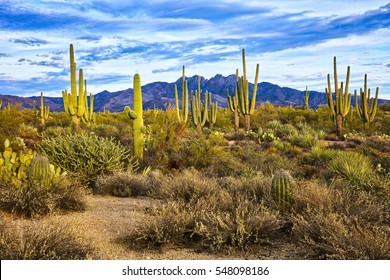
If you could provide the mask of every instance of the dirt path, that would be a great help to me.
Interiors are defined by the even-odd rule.
[[[151,207],[157,202],[149,198],[120,198],[108,196],[88,196],[87,207],[87,211],[64,214],[55,214],[45,217],[38,221],[24,220],[18,221],[21,223],[44,222],[65,225],[74,231],[76,235],[94,247],[97,253],[97,258],[106,260],[155,259],[162,259],[166,260],[173,259],[177,260],[226,259],[297,259],[297,250],[296,246],[287,243],[270,246],[253,248],[252,253],[241,252],[233,255],[224,255],[210,254],[202,252],[197,252],[193,249],[183,248],[164,249],[163,251],[141,250],[137,251],[133,250],[118,242],[119,238],[124,236],[130,232],[136,227],[137,223],[141,223],[146,214],[144,208]]]

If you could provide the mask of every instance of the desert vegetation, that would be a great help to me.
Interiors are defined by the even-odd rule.
[[[227,92],[229,108],[222,108],[212,101],[211,93],[202,91],[199,84],[197,91],[188,92],[184,66],[181,97],[175,87],[176,104],[163,111],[158,109],[143,111],[142,106],[141,76],[136,74],[134,80],[134,108],[124,107],[122,112],[93,112],[93,94],[88,100],[85,82],[81,68],[77,89],[74,56],[71,46],[71,93],[63,92],[65,112],[50,112],[41,94],[40,109],[22,109],[15,103],[0,109],[0,259],[81,259],[160,258],[191,259],[201,258],[302,259],[390,259],[390,106],[377,104],[378,94],[370,99],[366,77],[359,102],[356,94],[357,108],[353,108],[348,87],[350,72],[349,67],[345,85],[340,86],[335,78],[336,91],[333,96],[329,76],[327,92],[328,103],[314,110],[307,107],[278,107],[269,103],[255,104],[256,88],[250,94],[248,85],[244,50],[242,78],[237,72],[235,93]],[[310,97],[307,89],[302,97],[307,105]],[[334,77],[338,76],[334,60]],[[255,83],[259,78],[257,65]]]

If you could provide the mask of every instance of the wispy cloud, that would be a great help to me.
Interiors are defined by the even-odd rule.
[[[18,44],[26,45],[27,46],[39,46],[43,45],[48,44],[48,41],[42,39],[34,38],[11,38],[10,41],[11,42]]]

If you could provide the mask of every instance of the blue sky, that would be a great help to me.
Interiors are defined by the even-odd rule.
[[[69,89],[69,44],[74,43],[77,67],[83,68],[90,92],[97,93],[103,90],[116,91],[132,87],[132,76],[140,72],[142,84],[157,81],[173,82],[180,77],[182,64],[186,66],[187,76],[199,75],[210,78],[218,74],[228,75],[235,73],[235,68],[241,69],[241,49],[246,48],[248,76],[252,82],[256,63],[260,64],[260,80],[302,90],[307,86],[312,90],[324,91],[326,84],[326,75],[333,72],[333,56],[337,56],[339,79],[345,79],[347,65],[351,67],[351,90],[362,88],[364,76],[367,72],[370,88],[380,86],[380,98],[390,99],[390,1],[365,0],[341,1],[325,0],[321,1],[293,0],[284,1],[226,0],[200,1],[141,0],[123,1],[101,0],[0,0],[0,94],[10,94],[24,96],[38,95],[41,90],[48,96],[60,96],[62,89]]]

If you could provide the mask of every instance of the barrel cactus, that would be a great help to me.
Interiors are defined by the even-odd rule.
[[[274,175],[272,179],[272,187],[271,189],[272,195],[275,201],[278,205],[281,211],[286,212],[290,210],[292,198],[292,191],[291,187],[293,183],[293,179],[289,172],[285,170],[282,169],[277,171]]]
[[[51,183],[52,175],[52,168],[51,168],[49,160],[44,156],[36,156],[32,161],[29,168],[29,172],[28,176],[30,183],[34,186],[39,186],[43,188],[48,189]]]

